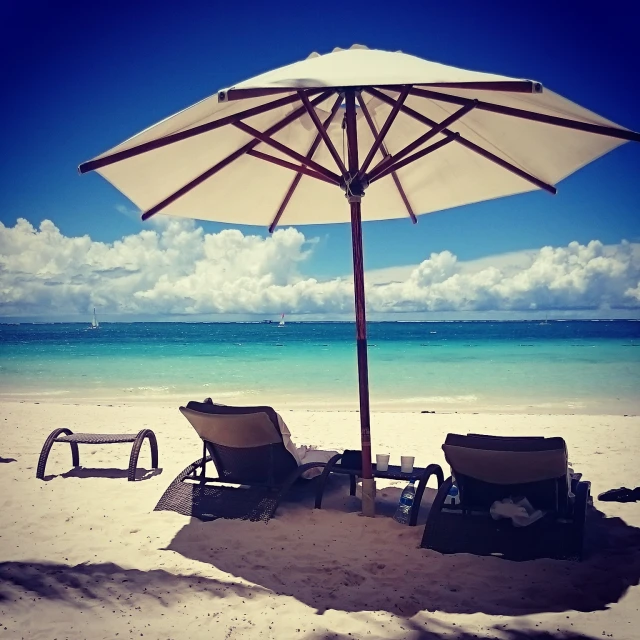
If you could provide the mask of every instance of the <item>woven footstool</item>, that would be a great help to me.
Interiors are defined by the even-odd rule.
[[[133,443],[128,470],[128,481],[135,481],[139,453],[145,438],[149,440],[151,450],[152,468],[158,469],[158,453],[157,442],[154,432],[150,429],[144,429],[135,434],[103,434],[75,433],[66,428],[60,428],[53,431],[48,437],[43,446],[38,463],[36,477],[40,479],[44,479],[46,463],[53,444],[57,442],[64,442],[70,444],[72,455],[72,463],[74,467],[80,466],[78,444],[94,444]]]

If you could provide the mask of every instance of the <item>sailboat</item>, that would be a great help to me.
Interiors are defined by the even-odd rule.
[[[93,312],[93,316],[91,325],[91,329],[97,329],[99,328],[99,324],[97,320],[95,308],[94,308]]]
[[[285,319],[285,314],[283,313],[280,320],[278,325],[279,327],[283,327],[285,326],[285,322],[284,317]]]

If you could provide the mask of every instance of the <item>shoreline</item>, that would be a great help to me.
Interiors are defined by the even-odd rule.
[[[271,406],[279,411],[340,412],[352,413],[359,412],[357,396],[352,400],[336,399],[321,401],[314,397],[270,396],[259,394],[249,396],[223,394],[217,397],[211,392],[204,391],[201,395],[163,394],[129,394],[113,393],[95,394],[72,392],[21,392],[13,391],[0,393],[0,404],[13,403],[36,404],[146,406],[173,408],[185,405],[191,400],[201,401],[209,395],[218,403],[239,406]],[[577,401],[573,404],[547,401],[531,402],[524,401],[505,404],[497,401],[487,403],[457,402],[443,402],[439,399],[377,400],[370,399],[371,413],[380,413],[494,415],[560,415],[611,416],[640,416],[640,400],[626,403],[616,399],[593,401],[588,407]]]

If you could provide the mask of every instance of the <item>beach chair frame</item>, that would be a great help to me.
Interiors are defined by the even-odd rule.
[[[459,490],[459,503],[455,505],[444,503],[454,480],[451,476],[441,485],[429,513],[420,546],[444,553],[470,553],[478,555],[493,555],[512,560],[529,560],[543,557],[570,560],[582,560],[587,507],[590,501],[590,482],[581,481],[579,473],[569,478],[565,469],[561,475],[557,474],[560,464],[556,462],[553,477],[545,477],[544,467],[533,471],[541,477],[527,482],[518,481],[528,472],[511,468],[505,475],[513,474],[514,481],[489,482],[469,473],[468,467],[464,473],[447,454],[447,445],[463,445],[472,453],[475,447],[483,453],[494,451],[496,461],[509,459],[509,453],[536,452],[566,458],[566,445],[561,438],[506,438],[487,436],[449,434],[443,448]],[[495,500],[517,496],[527,497],[534,507],[547,511],[544,517],[526,527],[515,527],[509,519],[494,520],[488,511]],[[514,456],[516,461],[523,459]]]
[[[268,521],[274,514],[283,497],[308,469],[326,466],[325,462],[313,462],[299,466],[295,458],[285,447],[275,410],[269,406],[237,407],[207,403],[189,402],[186,407],[179,407],[181,411],[194,427],[203,440],[203,456],[179,475],[165,493],[168,501],[179,483],[195,483],[200,486],[214,486],[218,491],[218,496],[229,495],[229,509],[225,510],[224,499],[217,502],[217,513],[202,517],[193,511],[189,514],[204,520],[220,517],[238,517],[234,503],[248,495],[249,502],[253,491],[259,504],[247,518]],[[211,461],[218,476],[207,476],[207,465]],[[215,426],[208,432],[211,437],[207,437],[207,422]],[[164,495],[158,506],[163,504]]]
[[[72,467],[79,468],[80,462],[78,444],[87,444],[96,445],[122,443],[133,443],[130,455],[127,478],[132,482],[136,480],[137,467],[140,451],[145,439],[149,442],[151,457],[151,465],[153,469],[158,469],[158,448],[156,436],[152,430],[147,428],[142,429],[136,434],[106,434],[84,433],[73,433],[69,428],[57,428],[47,438],[42,448],[37,465],[36,477],[41,480],[45,480],[45,469],[52,446],[56,443],[61,442],[70,444],[72,456]]]

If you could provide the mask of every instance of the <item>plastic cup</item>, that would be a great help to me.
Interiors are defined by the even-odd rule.
[[[410,473],[413,471],[413,467],[415,458],[414,456],[401,456],[401,472],[406,473]]]
[[[376,471],[387,471],[388,469],[390,454],[376,454]]]

